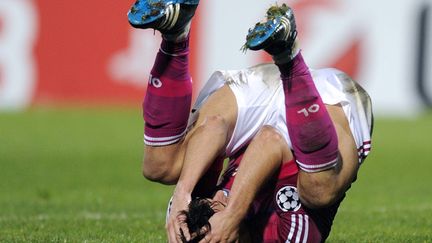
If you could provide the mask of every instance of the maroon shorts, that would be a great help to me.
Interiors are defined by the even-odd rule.
[[[297,183],[298,167],[293,160],[282,165],[278,174],[278,178],[266,184],[257,196],[252,205],[245,221],[247,231],[252,233],[253,242],[321,242],[322,238],[321,234],[312,217],[303,206],[300,201],[296,187]],[[228,168],[222,177],[220,186],[229,192],[235,177],[237,168],[242,158],[242,155],[230,161]]]

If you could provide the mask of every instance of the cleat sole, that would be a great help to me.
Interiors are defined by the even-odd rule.
[[[152,24],[160,21],[165,17],[166,10],[169,5],[181,4],[188,5],[198,5],[200,0],[138,0],[131,8],[128,13],[128,20],[130,24],[134,27],[139,28],[153,28]]]

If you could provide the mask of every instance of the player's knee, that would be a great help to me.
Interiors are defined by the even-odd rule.
[[[262,127],[257,135],[261,140],[267,142],[272,142],[281,143],[285,140],[284,139],[280,133],[274,128],[266,125]]]
[[[143,162],[142,171],[142,175],[147,179],[151,181],[158,182],[164,181],[163,180],[164,178],[167,173],[166,172],[166,168],[162,165],[150,160],[146,160],[146,158]]]
[[[269,146],[276,149],[280,150],[286,143],[284,137],[274,128],[270,126],[263,126],[255,137],[253,142],[257,142],[261,144],[261,146]]]
[[[143,162],[142,171],[142,175],[147,179],[154,182],[158,182],[164,184],[171,184],[175,183],[175,178],[172,178],[172,170],[171,166],[168,165],[167,161],[161,161],[157,159],[151,158],[145,158]]]
[[[339,194],[335,187],[330,183],[324,183],[318,180],[310,180],[306,183],[302,183],[301,178],[298,182],[299,195],[303,204],[310,208],[321,208],[328,207],[335,203],[339,198]]]

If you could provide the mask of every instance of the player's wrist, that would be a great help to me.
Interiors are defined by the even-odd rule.
[[[177,184],[175,189],[174,192],[174,197],[187,198],[190,200],[191,200],[191,196],[193,189],[194,188],[190,187],[181,184]]]
[[[238,223],[240,223],[242,220],[246,215],[249,207],[244,207],[244,204],[243,206],[235,203],[228,203],[227,206],[224,211],[227,215],[230,215],[230,218]]]

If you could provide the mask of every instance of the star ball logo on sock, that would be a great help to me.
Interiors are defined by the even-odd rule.
[[[292,211],[296,211],[301,207],[301,203],[299,197],[296,187],[288,186],[287,186],[280,188],[276,195],[276,200],[277,204],[282,211],[285,212]]]

